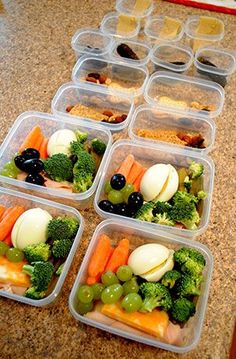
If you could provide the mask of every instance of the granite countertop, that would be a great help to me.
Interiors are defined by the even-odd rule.
[[[31,110],[50,112],[51,100],[61,83],[70,81],[72,68],[75,60],[70,44],[71,38],[77,29],[91,26],[96,27],[106,13],[114,9],[114,1],[104,0],[100,2],[96,0],[40,0],[3,0],[0,9],[0,106],[1,111],[0,140],[1,142],[18,115],[24,111]],[[101,219],[96,215],[94,209],[90,209],[82,212],[86,220],[86,226],[80,246],[59,298],[54,306],[43,309],[35,308],[2,298],[0,300],[0,357],[4,359],[9,358],[38,358],[42,359],[67,358],[107,358],[131,358],[155,358],[164,359],[178,358],[177,354],[167,352],[124,339],[76,322],[72,317],[68,308],[68,297],[82,259],[94,229]],[[216,119],[217,132],[215,149],[211,154],[216,166],[215,187],[209,228],[198,240],[208,246],[214,255],[214,272],[204,327],[198,347],[190,353],[182,355],[183,359],[228,359],[233,329],[235,308],[234,304],[235,294],[233,283],[236,271],[233,236],[235,193],[233,182],[235,151],[236,75],[226,87],[226,100],[222,115]],[[184,20],[188,15],[197,14],[215,15],[224,21],[226,30],[223,46],[236,49],[236,24],[235,17],[172,4],[166,2],[156,1],[156,13],[175,15]]]

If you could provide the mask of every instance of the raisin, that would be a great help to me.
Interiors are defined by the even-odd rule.
[[[121,44],[117,47],[117,53],[122,57],[129,58],[135,60],[139,60],[139,59],[135,52],[126,44],[123,43]]]

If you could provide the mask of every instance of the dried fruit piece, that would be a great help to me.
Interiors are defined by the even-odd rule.
[[[100,76],[100,74],[98,73],[90,73],[89,72],[88,77],[91,77],[97,80],[99,80]]]
[[[107,79],[108,78],[104,75],[100,75],[98,81],[99,79],[100,84],[105,84]]]
[[[86,81],[94,83],[97,83],[97,80],[95,78],[88,76],[86,77]]]
[[[107,110],[105,110],[104,112],[103,110],[103,115],[110,117],[114,115],[113,114],[111,111]]]
[[[139,60],[139,58],[133,50],[126,44],[122,43],[123,44],[118,45],[117,49],[117,53],[122,57],[123,57],[135,60]]]
[[[72,105],[68,105],[66,108],[66,112],[70,112],[74,106]]]

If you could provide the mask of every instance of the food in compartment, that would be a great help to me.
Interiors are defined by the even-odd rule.
[[[223,23],[216,18],[205,16],[200,16],[198,25],[195,31],[195,36],[198,37],[205,36],[209,37],[209,41],[207,38],[206,40],[200,39],[197,38],[192,41],[192,46],[194,51],[195,51],[200,47],[205,45],[209,43],[210,37],[211,36],[212,36],[214,41],[214,36],[220,35],[224,30],[224,28]]]
[[[98,206],[103,211],[152,223],[192,230],[196,230],[200,222],[203,208],[203,202],[207,195],[203,189],[203,178],[204,166],[200,163],[192,161],[188,168],[180,167],[175,167],[170,164],[157,163],[146,169],[142,164],[135,160],[133,155],[129,154],[121,164],[112,177],[105,182],[103,199],[99,202]]]
[[[159,128],[151,130],[152,129],[142,128],[137,128],[136,131],[137,136],[153,140],[158,140],[178,145],[181,145],[196,148],[201,148],[201,149],[205,148],[204,141],[205,141],[202,135],[199,133],[193,131],[189,132],[186,132],[182,130],[166,129]]]
[[[134,7],[133,12],[135,15],[140,15],[145,13],[151,5],[151,0],[136,0]]]
[[[189,109],[187,108],[194,109],[200,111],[206,111],[210,112],[211,111],[215,111],[215,106],[212,104],[204,104],[197,101],[193,101],[188,104],[186,101],[178,100],[173,99],[167,96],[157,96],[156,95],[155,100],[157,100],[160,106],[161,105],[175,107],[180,108],[185,110]]]
[[[122,43],[117,46],[117,53],[122,57],[134,60],[139,60],[139,58],[136,54],[127,44],[123,43]]]
[[[66,107],[66,111],[70,114],[76,116],[83,117],[95,120],[95,121],[99,121],[114,124],[120,123],[126,120],[127,116],[128,115],[117,111],[115,113],[113,110],[107,109],[100,109],[96,108],[96,109],[92,107],[83,105],[79,103],[75,105],[69,105]]]
[[[220,84],[223,88],[226,86],[227,82],[226,76],[214,73],[212,73],[210,67],[208,72],[206,68],[203,70],[197,67],[197,72],[203,75],[211,80]],[[201,56],[200,55],[197,59],[200,63],[206,66],[212,67],[216,69],[217,71],[217,66],[210,61],[205,57]]]
[[[203,273],[206,263],[204,256],[198,250],[186,247],[174,249],[156,242],[151,242],[133,247],[129,242],[129,235],[125,236],[113,246],[114,239],[103,232],[98,239],[98,242],[89,260],[86,280],[78,286],[75,301],[75,309],[79,314],[117,329],[117,321],[123,323],[122,329],[140,335],[146,333],[164,342],[176,345],[183,345],[185,325],[191,317],[195,315],[198,297],[201,293],[201,286],[204,280]],[[114,266],[108,266],[109,262],[113,262]],[[123,237],[121,232],[119,238]],[[128,327],[135,328],[134,331]]]
[[[28,209],[20,206],[8,207],[1,205],[0,231],[1,235],[0,242],[0,288],[1,290],[20,295],[36,300],[44,298],[51,292],[56,280],[62,271],[63,265],[69,253],[80,224],[75,218],[68,216],[61,216],[55,217],[46,210],[39,207]]]
[[[52,133],[48,140],[39,126],[34,126],[21,145],[17,154],[13,156],[12,160],[5,164],[0,173],[1,175],[34,184],[63,191],[80,193],[88,190],[92,186],[94,178],[98,169],[104,153],[106,149],[106,144],[100,139],[95,138],[91,140],[88,139],[88,133],[78,130],[74,131],[65,128]],[[94,141],[99,142],[100,146],[103,150],[98,153],[97,146],[93,145]]]
[[[118,18],[117,30],[117,34],[125,35],[129,35],[130,33],[134,32],[137,26],[137,22],[136,18],[132,16],[128,16],[123,14],[120,14]]]
[[[179,33],[181,29],[181,21],[180,21],[177,19],[172,18],[168,16],[165,16],[163,26],[160,32],[159,36],[164,39],[172,39],[176,37]]]

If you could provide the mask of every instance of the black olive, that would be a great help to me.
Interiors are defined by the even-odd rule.
[[[21,156],[23,155],[19,155],[15,157],[14,160],[16,167],[23,171],[25,170],[24,168],[24,164],[26,160],[25,157]]]
[[[43,186],[45,181],[43,177],[39,174],[33,174],[31,173],[26,177],[25,182],[26,182],[39,185],[42,186]]]
[[[24,168],[25,172],[30,173],[38,173],[44,170],[44,165],[42,161],[38,159],[29,159],[24,162]]]
[[[34,159],[38,159],[40,158],[40,154],[39,151],[33,148],[29,148],[25,149],[22,153],[22,156],[26,159],[24,160]]]

